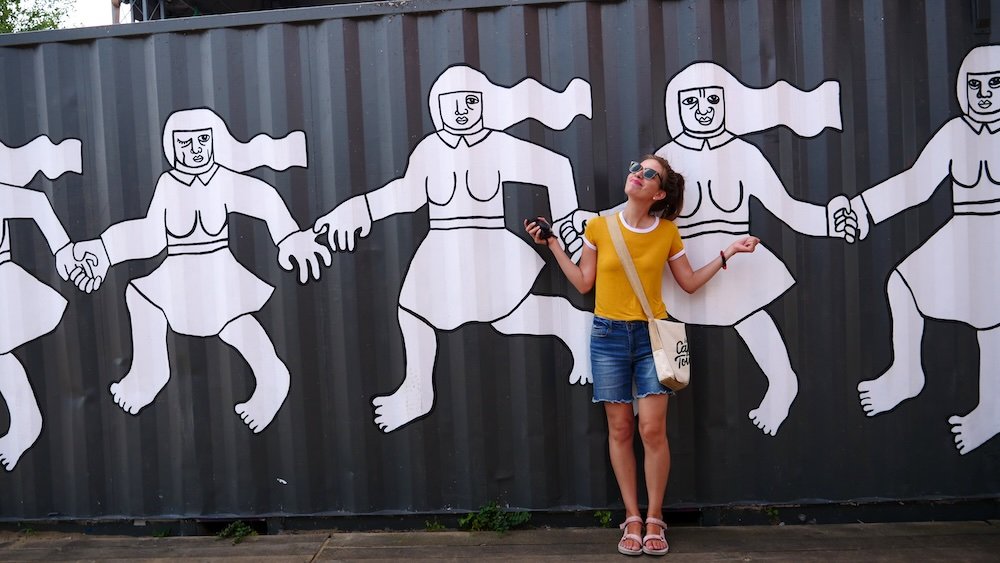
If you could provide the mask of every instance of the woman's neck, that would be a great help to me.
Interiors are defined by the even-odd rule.
[[[656,219],[649,213],[651,205],[642,205],[629,200],[622,211],[623,218],[628,225],[637,229],[642,229],[652,226]]]

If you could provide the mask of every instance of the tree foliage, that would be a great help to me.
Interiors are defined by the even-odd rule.
[[[74,0],[0,0],[0,33],[14,33],[18,32],[57,29],[72,7]]]

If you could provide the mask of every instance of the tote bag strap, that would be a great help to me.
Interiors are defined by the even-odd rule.
[[[642,286],[631,256],[625,243],[619,222],[618,214],[607,217],[607,224],[614,246],[625,271],[626,276],[632,287],[648,320],[652,321],[654,318],[651,308]]]

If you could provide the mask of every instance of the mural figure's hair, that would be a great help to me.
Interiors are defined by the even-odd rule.
[[[958,103],[964,114],[969,115],[970,111],[967,90],[967,74],[972,73],[989,73],[1000,72],[1000,45],[983,45],[974,48],[966,55],[958,71],[956,87]]]
[[[55,179],[67,172],[82,173],[82,150],[81,141],[77,139],[68,139],[56,144],[46,136],[42,135],[20,147],[10,147],[0,141],[0,183],[21,187],[27,185],[40,170],[47,179]]]
[[[781,125],[787,126],[799,135],[805,137],[817,136],[827,126],[841,131],[840,92],[839,82],[825,81],[812,91],[801,90],[784,81],[779,81],[766,88],[755,88],[745,85],[723,67],[713,62],[695,62],[680,71],[667,83],[665,98],[667,127],[671,136],[678,136],[683,130],[680,109],[679,92],[702,87],[723,87],[726,107],[724,128],[735,136],[762,131]]]
[[[650,214],[672,221],[678,216],[683,206],[684,186],[684,177],[673,169],[667,160],[654,154],[647,154],[642,157],[641,162],[650,159],[657,161],[666,172],[660,180],[661,189],[667,193],[666,198],[654,202],[650,209]]]
[[[263,166],[280,172],[292,166],[307,167],[306,140],[303,131],[294,131],[283,137],[275,138],[263,133],[257,135],[245,143],[235,139],[224,121],[213,110],[206,108],[198,108],[177,111],[171,114],[164,123],[163,138],[163,146],[164,154],[171,166],[175,166],[175,157],[173,136],[175,131],[189,131],[205,129],[212,129],[214,161],[234,171],[243,172]]]
[[[530,118],[539,121],[550,129],[561,130],[566,128],[578,114],[591,119],[592,108],[590,86],[584,79],[574,78],[562,92],[550,89],[533,79],[527,78],[509,88],[495,84],[481,71],[465,65],[454,65],[441,73],[432,86],[428,98],[428,104],[431,116],[437,131],[443,130],[444,126],[440,112],[439,95],[462,91],[480,92],[482,96],[483,123],[486,128],[494,130],[504,130],[515,124]]]

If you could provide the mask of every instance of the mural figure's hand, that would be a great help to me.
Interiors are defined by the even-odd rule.
[[[110,259],[102,239],[98,238],[92,240],[79,242],[72,245],[73,260],[75,263],[68,276],[80,290],[89,293],[97,290],[106,278],[110,265]]]
[[[326,233],[329,246],[332,250],[353,252],[355,247],[355,235],[360,229],[360,238],[368,235],[371,229],[372,219],[368,207],[367,200],[363,194],[344,201],[329,213],[319,218],[314,225],[313,231],[318,234]]]
[[[857,226],[858,230],[858,240],[864,240],[869,234],[872,222],[870,212],[861,194],[859,194],[850,199],[850,206],[858,216]]]
[[[56,252],[55,257],[55,263],[56,269],[60,277],[65,281],[69,281],[71,274],[78,264],[73,253],[73,243],[69,242]]]
[[[328,268],[332,262],[332,255],[330,249],[316,241],[316,233],[310,230],[293,232],[277,244],[279,249],[278,260],[279,264],[284,270],[292,271],[297,263],[299,271],[298,279],[301,284],[307,283],[311,277],[316,280],[320,280],[320,258]]]
[[[752,236],[746,236],[735,241],[728,247],[732,255],[739,253],[752,253],[760,242],[759,238]]]
[[[577,262],[582,252],[583,244],[583,234],[587,221],[599,215],[597,213],[581,209],[578,209],[565,217],[555,222],[553,229],[558,235],[559,242],[562,244],[572,261]]]
[[[859,231],[857,214],[852,208],[851,202],[843,195],[838,195],[831,199],[826,208],[827,212],[827,229],[828,235],[834,238],[844,238],[849,244],[853,244],[858,238]]]

